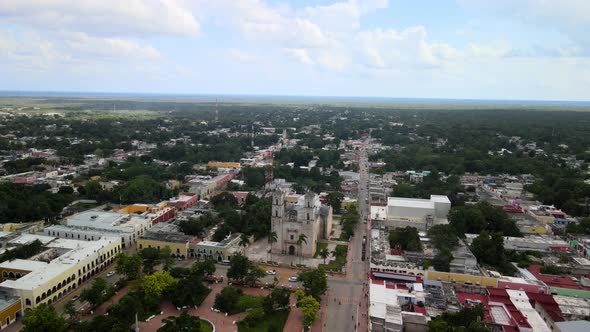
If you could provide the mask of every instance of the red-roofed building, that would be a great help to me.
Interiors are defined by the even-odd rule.
[[[549,251],[556,252],[569,252],[567,253],[573,252],[573,249],[571,247],[565,246],[551,246],[553,247],[549,247]]]
[[[489,323],[497,325],[502,328],[503,331],[532,331],[532,327],[525,316],[516,308],[506,290],[497,288],[488,288],[488,301],[485,310],[489,312],[489,315],[485,315],[490,319]]]
[[[193,193],[180,193],[179,197],[171,199],[168,203],[169,206],[174,206],[177,210],[181,211],[194,205],[195,205],[199,198],[197,194]]]
[[[250,192],[244,191],[232,191],[231,194],[235,197],[239,204],[245,202],[246,198],[249,193]]]
[[[551,326],[556,322],[560,322],[566,320],[561,316],[561,311],[558,304],[554,299],[552,295],[548,294],[543,294],[527,293],[530,303],[546,322]]]
[[[543,265],[532,265],[527,268],[535,277],[543,282],[550,287],[566,288],[571,289],[590,290],[590,287],[586,287],[579,284],[571,276],[563,275],[554,275],[542,274],[540,271]]]
[[[524,212],[522,208],[520,206],[516,205],[505,205],[504,204],[503,209],[506,213],[523,214]]]

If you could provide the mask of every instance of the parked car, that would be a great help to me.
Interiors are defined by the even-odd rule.
[[[275,275],[277,274],[276,270],[272,269],[274,270],[268,270],[265,272],[269,275]]]
[[[298,280],[296,276],[291,276],[293,277],[289,277],[288,281],[291,282],[297,282]]]
[[[115,275],[116,272],[115,271],[111,271],[107,273],[106,276],[107,277],[113,277],[111,276]]]

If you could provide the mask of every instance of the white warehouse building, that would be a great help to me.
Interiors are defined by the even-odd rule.
[[[404,227],[409,226],[416,227],[418,230],[425,231],[433,225],[449,223],[447,217],[451,207],[451,203],[447,196],[439,195],[431,195],[429,199],[402,198],[400,197],[388,197],[387,208],[380,206],[371,206],[371,216],[372,220],[381,221],[382,226],[393,227]]]

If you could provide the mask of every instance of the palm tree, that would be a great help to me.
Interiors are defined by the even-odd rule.
[[[270,246],[270,252],[271,262],[272,260],[272,244],[277,242],[278,241],[278,237],[276,232],[273,231],[268,234],[268,242]]]
[[[243,247],[243,254],[245,251],[245,247],[247,247],[250,243],[249,236],[245,234],[242,234],[240,238],[239,245],[239,246]]]
[[[320,250],[318,254],[323,260],[323,264],[326,264],[326,260],[330,255],[330,251],[326,248],[324,248]]]
[[[307,244],[307,236],[304,234],[300,234],[298,238],[297,243],[299,246],[300,250],[299,251],[300,259],[300,263],[301,265],[302,255],[302,245],[303,243]]]

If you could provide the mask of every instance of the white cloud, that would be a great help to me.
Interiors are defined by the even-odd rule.
[[[307,50],[300,48],[292,49],[288,49],[289,48],[285,49],[285,51],[296,59],[302,63],[310,65],[315,63],[314,62],[310,57],[307,51]]]
[[[0,18],[5,21],[22,25],[28,28],[35,28],[45,31],[49,30],[62,31],[84,32],[90,35],[111,36],[144,36],[168,34],[177,35],[197,35],[200,30],[200,26],[190,10],[174,0],[155,0],[151,1],[133,0],[86,0],[82,1],[60,0],[39,1],[35,0],[1,0],[0,5]]]
[[[309,6],[304,8],[303,15],[324,29],[328,29],[334,32],[346,32],[360,28],[360,18],[365,14],[388,7],[388,0],[350,0],[346,2],[337,2],[331,5],[319,6]]]
[[[341,53],[333,52],[322,52],[318,55],[317,62],[325,67],[335,71],[342,72],[346,70],[351,64],[351,59],[345,55]]]
[[[99,38],[90,36],[84,33],[74,33],[65,35],[64,43],[68,49],[82,56],[87,56],[91,58],[97,58],[109,60],[134,59],[149,59],[154,60],[162,58],[160,52],[151,46],[142,46],[133,41],[117,38]]]
[[[380,29],[362,31],[358,33],[359,50],[366,60],[366,65],[381,68],[400,66],[409,66],[426,67],[443,65],[443,61],[452,60],[458,57],[459,52],[447,44],[435,43],[428,43],[426,29],[421,26],[416,26],[400,31],[393,29],[384,30]]]
[[[476,58],[487,57],[503,57],[507,55],[512,51],[512,47],[506,42],[502,42],[495,45],[484,45],[472,43],[469,44],[467,50],[469,55]]]
[[[248,52],[239,49],[231,48],[227,51],[227,55],[231,60],[241,62],[255,62],[259,60],[258,56]]]
[[[578,39],[588,42],[590,39],[587,32],[590,27],[590,1],[584,0],[495,0],[491,1],[487,0],[459,0],[464,7],[478,10],[485,13],[490,13],[517,21],[532,24],[545,29],[553,29],[569,35],[574,39]]]

